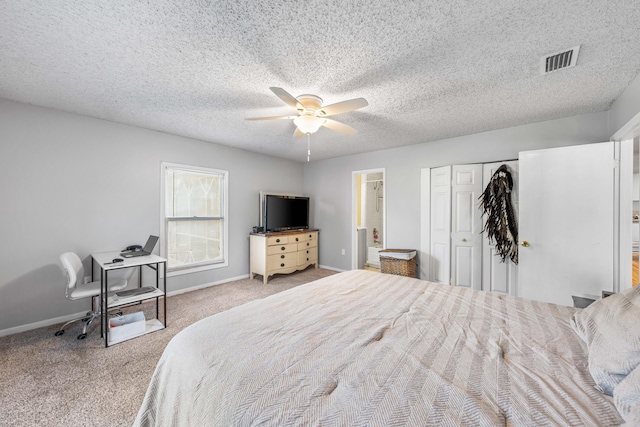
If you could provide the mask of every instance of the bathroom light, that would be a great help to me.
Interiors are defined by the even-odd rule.
[[[308,135],[317,132],[320,127],[324,124],[325,120],[311,115],[306,115],[297,117],[293,120],[295,124],[301,132]]]

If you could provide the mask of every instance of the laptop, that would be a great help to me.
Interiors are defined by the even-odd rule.
[[[120,253],[121,256],[126,258],[142,256],[150,255],[155,247],[155,246],[159,238],[160,237],[156,236],[150,235],[143,249],[139,250],[124,251]]]

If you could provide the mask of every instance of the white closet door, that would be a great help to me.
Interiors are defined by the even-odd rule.
[[[431,199],[430,226],[430,233],[431,237],[430,248],[430,281],[449,284],[450,282],[450,242],[451,224],[450,220],[451,216],[451,166],[442,167],[431,169],[431,190],[430,195]]]
[[[614,142],[609,142],[524,152],[519,155],[520,201],[519,217],[520,225],[519,277],[518,296],[529,299],[572,306],[572,295],[586,294],[599,295],[602,290],[613,290],[614,272]]]
[[[483,190],[482,183],[482,164],[473,164],[471,165],[453,165],[452,170],[452,197],[451,236],[451,261],[452,271],[451,284],[464,287],[480,290],[482,277],[482,219],[479,207],[479,198]]]
[[[500,256],[497,255],[495,249],[495,242],[491,242],[483,232],[482,290],[517,296],[517,266],[508,257],[503,263]],[[518,164],[517,160],[504,162],[489,163],[483,165],[483,192],[489,183],[491,178],[495,172],[501,165],[505,164],[508,168],[513,180],[512,201],[514,213],[518,215],[518,197],[519,193],[518,188],[519,183]],[[483,226],[487,219],[483,215],[482,222]]]

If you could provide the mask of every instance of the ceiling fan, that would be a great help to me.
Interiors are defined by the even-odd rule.
[[[358,98],[336,103],[326,106],[322,106],[323,99],[315,95],[305,94],[294,97],[282,88],[274,87],[270,87],[271,91],[288,105],[296,109],[299,115],[250,118],[245,120],[271,120],[292,119],[296,127],[293,137],[298,138],[315,133],[322,126],[334,131],[348,135],[352,135],[356,133],[356,129],[343,123],[327,118],[327,117],[349,112],[365,107],[369,103],[363,98]]]

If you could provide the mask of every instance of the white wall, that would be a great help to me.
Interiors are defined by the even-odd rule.
[[[607,111],[538,123],[405,147],[309,163],[304,165],[304,189],[314,201],[311,223],[320,230],[319,247],[319,264],[339,269],[351,269],[352,231],[351,171],[380,168],[386,168],[387,225],[386,248],[418,249],[420,244],[420,169],[452,164],[483,163],[517,158],[520,151],[607,141],[609,137]],[[346,255],[341,255],[341,249],[346,249]]]
[[[634,79],[616,100],[612,105],[609,111],[609,135],[613,135],[637,114],[640,112],[640,74]]]
[[[258,195],[260,190],[302,193],[302,164],[214,144],[0,99],[0,254],[0,334],[19,330],[24,325],[41,322],[89,309],[89,300],[70,302],[64,297],[64,279],[57,264],[59,254],[73,250],[84,260],[85,268],[90,269],[89,253],[122,249],[125,245],[145,242],[147,237],[160,232],[160,162],[164,161],[229,170],[229,267],[169,278],[166,285],[172,291],[247,275],[249,266],[248,234],[258,222]]]

